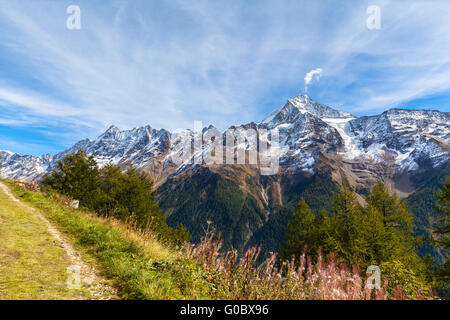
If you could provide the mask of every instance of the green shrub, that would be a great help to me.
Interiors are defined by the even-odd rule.
[[[58,162],[55,169],[48,175],[43,177],[42,184],[44,190],[53,191],[80,201],[80,205],[92,210],[105,217],[113,217],[122,221],[136,224],[137,228],[149,229],[159,236],[161,240],[165,241],[173,245],[179,246],[191,238],[186,229],[181,226],[175,229],[169,227],[155,200],[156,191],[153,190],[153,181],[144,173],[137,170],[131,166],[124,172],[117,166],[109,164],[100,169],[92,155],[88,156],[81,148],[78,152],[65,156],[63,160]]]
[[[423,278],[410,268],[406,266],[401,262],[397,260],[394,260],[382,263],[380,266],[382,281],[387,284],[386,292],[393,292],[393,296],[389,298],[414,300],[421,299],[432,296],[431,289],[425,282]],[[401,295],[397,295],[400,291],[399,288],[401,288]]]
[[[94,259],[107,278],[111,279],[118,288],[120,297],[126,299],[206,299],[211,297],[211,284],[206,280],[208,277],[203,268],[191,260],[187,259],[159,242],[150,234],[138,232],[132,225],[128,225],[111,218],[102,218],[85,210],[74,210],[63,206],[62,198],[49,193],[47,195],[22,190],[12,183],[9,183],[17,197],[35,207],[75,244],[73,245],[84,254],[84,258],[88,257]]]
[[[389,193],[383,184],[379,183],[366,196],[366,206],[362,206],[356,199],[354,194],[348,188],[341,188],[340,192],[335,195],[331,208],[328,212],[324,211],[317,216],[312,213],[305,201],[301,201],[296,208],[292,220],[287,228],[286,239],[281,251],[281,258],[286,259],[293,255],[300,258],[304,246],[308,246],[308,254],[316,256],[319,248],[323,249],[325,254],[334,254],[343,259],[348,263],[352,265],[360,264],[363,271],[370,265],[379,265],[384,262],[398,260],[407,265],[412,266],[415,271],[424,270],[424,264],[416,253],[416,240],[412,235],[412,216],[408,211],[405,203]]]

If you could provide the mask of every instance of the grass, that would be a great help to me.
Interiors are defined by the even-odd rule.
[[[31,211],[27,209],[19,203],[12,201],[7,195],[0,191],[0,300],[47,299],[90,299],[91,297],[88,291],[84,289],[78,290],[69,290],[66,285],[66,280],[69,276],[66,272],[71,262],[65,251],[56,244],[54,238],[47,230],[47,225]]]
[[[62,232],[86,258],[88,262],[96,265],[104,274],[108,278],[113,280],[113,284],[118,288],[120,297],[126,299],[211,299],[212,285],[207,281],[208,275],[198,264],[163,245],[150,234],[136,231],[132,226],[128,226],[115,220],[101,218],[86,210],[66,208],[62,203],[63,198],[56,198],[44,194],[22,190],[14,182],[4,181],[19,199],[36,208]]]
[[[85,260],[103,271],[105,277],[109,278],[119,290],[120,298],[129,299],[234,299],[238,300],[257,299],[295,300],[326,299],[406,299],[403,289],[397,285],[391,293],[385,280],[382,289],[372,291],[365,286],[364,279],[357,267],[347,267],[344,262],[331,256],[322,258],[321,254],[315,264],[305,254],[300,257],[300,265],[296,265],[293,260],[278,264],[276,254],[272,254],[263,264],[256,263],[260,250],[252,247],[240,258],[235,250],[224,252],[220,250],[222,243],[211,230],[197,245],[187,244],[178,251],[166,246],[156,239],[151,233],[138,230],[132,225],[128,225],[113,219],[99,217],[94,213],[81,209],[72,209],[67,205],[68,199],[55,195],[50,195],[22,190],[14,182],[6,181],[16,196],[23,201],[36,208],[62,232],[82,254]],[[14,250],[23,250],[24,246],[17,237],[10,240],[11,250],[1,254],[10,260],[18,259]],[[8,225],[12,228],[24,228],[19,232],[29,232],[30,237],[36,232],[23,221],[0,221],[0,226]],[[433,299],[432,293],[417,291],[416,299]],[[10,271],[16,279],[22,279],[26,277],[10,267]],[[56,287],[51,290],[58,294],[58,289],[63,290],[60,295],[53,298],[64,298],[64,288]],[[43,268],[39,259],[28,271]],[[29,256],[23,262],[32,261]]]
[[[409,277],[404,281],[397,276],[391,285],[387,279],[380,279],[380,287],[376,288],[366,285],[366,281],[370,274],[362,275],[358,266],[348,266],[343,259],[337,258],[331,254],[324,257],[319,250],[317,261],[313,262],[310,256],[306,256],[306,247],[297,264],[294,258],[288,261],[279,261],[276,253],[272,253],[262,264],[257,264],[258,257],[261,251],[260,247],[249,248],[244,255],[238,257],[236,249],[226,252],[220,251],[222,243],[219,236],[215,235],[212,229],[197,245],[186,245],[184,254],[202,265],[213,276],[211,280],[215,283],[217,297],[239,300],[369,300],[373,299],[382,300],[390,299],[399,300],[411,299],[416,300],[436,299],[430,287],[418,283]]]

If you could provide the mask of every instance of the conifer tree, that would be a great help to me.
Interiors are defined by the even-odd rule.
[[[335,254],[345,259],[352,264],[356,264],[358,259],[359,253],[357,252],[360,244],[356,240],[359,231],[358,229],[360,220],[358,216],[360,215],[361,207],[357,201],[354,194],[346,187],[342,187],[339,193],[336,194],[331,208],[329,230],[327,230],[324,239],[324,251]]]
[[[302,255],[304,248],[307,248],[308,255],[315,255],[317,252],[317,221],[315,216],[304,199],[301,199],[295,209],[291,222],[288,224],[286,232],[286,239],[281,252],[280,255],[283,260],[289,259],[294,255],[297,259]]]
[[[379,181],[366,197],[367,206],[365,207],[365,211],[370,209],[378,211],[383,222],[384,227],[382,232],[379,234],[383,243],[383,249],[379,252],[378,261],[382,262],[386,261],[390,261],[395,259],[417,270],[425,268],[417,254],[417,248],[420,241],[412,236],[413,230],[413,216],[408,210],[405,201],[399,199],[395,193],[391,195],[390,191]]]
[[[450,250],[450,177],[447,177],[446,181],[443,187],[436,195],[437,201],[438,201],[436,206],[440,214],[439,220],[435,230],[440,237],[437,242],[440,248],[446,250]],[[442,266],[439,273],[440,278],[444,282],[446,286],[450,286],[450,268],[449,255],[447,251],[446,256],[446,260]]]
[[[98,205],[97,201],[101,198],[101,193],[99,175],[99,169],[95,160],[92,155],[87,155],[81,148],[75,153],[65,156],[62,160],[58,162],[55,169],[49,174],[45,176],[42,181],[43,186],[57,191],[62,194],[73,198],[79,200],[81,205],[90,208],[96,208]]]
[[[412,233],[412,215],[408,211],[405,201],[400,201],[395,193],[392,196],[389,191],[382,182],[378,182],[366,197],[367,204],[377,209],[383,215],[383,222],[385,226],[393,226],[398,227],[405,233]]]
[[[386,262],[398,261],[409,268],[420,271],[424,266],[415,250],[415,241],[411,234],[412,230],[412,216],[408,211],[405,204],[398,199],[396,195],[391,195],[385,186],[380,183],[366,196],[366,205],[362,206],[358,201],[354,193],[346,187],[342,187],[335,197],[329,212],[323,211],[316,217],[311,211],[304,200],[300,201],[294,213],[292,220],[286,229],[286,240],[281,251],[283,259],[292,254],[299,255],[303,249],[304,244],[308,246],[310,254],[316,255],[319,247],[323,248],[325,254],[333,254],[352,264],[359,264],[364,268],[372,264],[379,265]]]
[[[156,202],[156,191],[153,187],[153,181],[144,173],[130,166],[124,173],[117,165],[109,164],[99,169],[93,156],[89,156],[81,149],[76,153],[65,156],[63,160],[59,161],[54,170],[43,178],[42,187],[79,200],[81,205],[95,211],[100,215],[111,217],[136,224],[139,228],[150,229],[162,239],[172,244],[181,244],[189,240],[190,236],[186,229],[182,226],[173,229],[168,226],[164,217]]]

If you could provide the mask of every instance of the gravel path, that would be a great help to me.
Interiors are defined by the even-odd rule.
[[[98,270],[84,262],[80,254],[64,237],[57,228],[54,227],[39,211],[17,199],[6,185],[0,182],[0,188],[4,193],[10,197],[12,201],[20,203],[21,205],[34,214],[46,224],[48,231],[56,240],[56,244],[63,248],[70,259],[72,264],[72,272],[75,270],[80,272],[80,278],[82,285],[87,287],[92,296],[96,299],[103,300],[112,299],[116,297],[117,291],[112,287],[107,284],[105,279],[101,277]]]

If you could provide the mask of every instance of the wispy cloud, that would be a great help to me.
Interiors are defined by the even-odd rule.
[[[329,1],[270,1],[246,2],[237,0],[225,1],[130,1],[112,0],[108,6],[98,0],[80,0],[82,30],[66,30],[67,8],[73,1],[41,1],[2,1],[0,12],[0,125],[33,128],[46,137],[55,136],[55,142],[69,144],[85,136],[93,137],[112,124],[125,128],[148,124],[154,127],[171,129],[191,127],[195,119],[224,128],[232,124],[260,120],[287,98],[297,94],[303,88],[320,103],[338,103],[343,110],[363,114],[376,112],[430,95],[450,94],[450,20],[450,3],[443,1],[375,1],[381,6],[382,30],[367,30],[366,25],[366,9],[373,1],[348,1],[344,3]],[[449,107],[436,106],[445,111]],[[322,70],[327,72],[321,79]],[[319,78],[320,82],[310,85]]]

